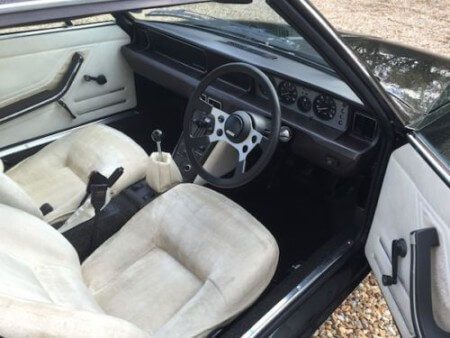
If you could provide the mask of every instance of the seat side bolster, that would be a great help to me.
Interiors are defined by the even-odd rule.
[[[3,173],[0,173],[0,204],[8,205],[8,206],[22,210],[34,216],[41,218],[43,217],[42,213],[39,208],[29,195],[14,181],[10,177]]]

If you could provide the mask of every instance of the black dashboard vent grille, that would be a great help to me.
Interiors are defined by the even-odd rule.
[[[353,134],[361,138],[369,140],[373,140],[375,138],[377,129],[377,121],[374,119],[358,112],[355,111],[353,121]]]
[[[248,46],[234,41],[226,41],[225,43],[232,46],[246,51],[251,53],[256,54],[268,59],[277,59],[277,56],[273,54],[259,50],[259,49]]]

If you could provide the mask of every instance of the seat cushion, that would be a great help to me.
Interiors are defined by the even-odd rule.
[[[93,124],[82,128],[50,144],[12,168],[5,173],[22,188],[38,206],[48,202],[54,210],[44,217],[46,221],[51,222],[70,214],[77,208],[85,193],[90,174],[95,170],[108,177],[117,167],[124,167],[124,173],[112,188],[113,195],[135,182],[144,178],[146,165],[148,158],[144,150],[126,135],[110,127],[99,124]]]
[[[146,253],[114,278],[111,284],[96,293],[96,299],[106,313],[129,321],[148,332],[153,333],[164,324],[200,289],[203,284],[201,280],[164,250],[155,247]]]
[[[85,281],[98,303],[107,314],[128,320],[155,337],[181,337],[203,335],[235,316],[255,301],[271,280],[278,262],[278,249],[275,239],[258,221],[242,208],[223,196],[209,189],[190,184],[180,184],[157,198],[139,212],[114,236],[93,253],[83,264],[82,269]]]

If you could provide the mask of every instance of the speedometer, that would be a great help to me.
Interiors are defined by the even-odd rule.
[[[287,81],[282,81],[278,86],[278,93],[281,101],[286,104],[292,104],[296,102],[298,94],[296,86],[294,83]]]
[[[336,113],[336,104],[334,98],[329,95],[325,94],[321,94],[315,98],[313,104],[313,110],[316,116],[323,120],[329,120],[333,119]]]

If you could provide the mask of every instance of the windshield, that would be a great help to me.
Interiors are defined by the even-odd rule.
[[[401,117],[405,124],[412,127],[419,124],[432,113],[442,112],[442,108],[450,104],[450,60],[444,57],[434,55],[415,49],[375,38],[364,37],[353,35],[344,35],[343,39],[365,63],[367,67],[378,80],[385,89],[401,107],[403,115]]]
[[[400,109],[399,116],[405,125],[415,129],[449,111],[450,101],[450,25],[448,20],[449,8],[449,0],[419,1],[365,1],[343,0],[310,0],[333,26],[338,31],[346,33],[342,35],[343,41],[349,45],[383,87]]]
[[[235,37],[263,47],[273,49],[318,65],[330,69],[328,65],[316,51],[271,8],[262,0],[256,0],[250,4],[240,5],[211,3],[191,4],[171,7],[167,9],[154,9],[132,14],[138,19],[151,21],[168,22],[196,27],[213,31],[218,34],[223,34]]]
[[[378,4],[374,7],[366,2],[338,1],[313,0],[312,1],[340,32],[342,38],[361,60],[390,96],[399,109],[399,117],[404,125],[411,127],[418,126],[424,121],[431,121],[430,115],[445,112],[450,104],[450,60],[441,54],[448,53],[448,46],[440,48],[442,35],[434,31],[434,35],[418,36],[411,37],[405,33],[410,31],[407,25],[402,25],[401,12],[409,10],[399,5],[392,9],[392,17],[368,15],[369,10],[378,10]],[[164,9],[152,9],[133,14],[137,19],[160,22],[168,22],[213,31],[217,34],[227,35],[274,50],[331,72],[331,68],[323,58],[312,48],[308,42],[289,25],[263,0],[255,0],[249,4],[234,4],[204,3],[175,6]],[[442,56],[435,55],[388,41],[391,37],[407,44],[420,40],[423,44],[415,44],[419,47],[430,46]],[[372,34],[383,30],[383,35],[376,39],[363,34]],[[401,23],[393,25],[390,19]],[[408,11],[409,15],[414,15],[415,11]],[[381,29],[384,24],[388,29]]]

